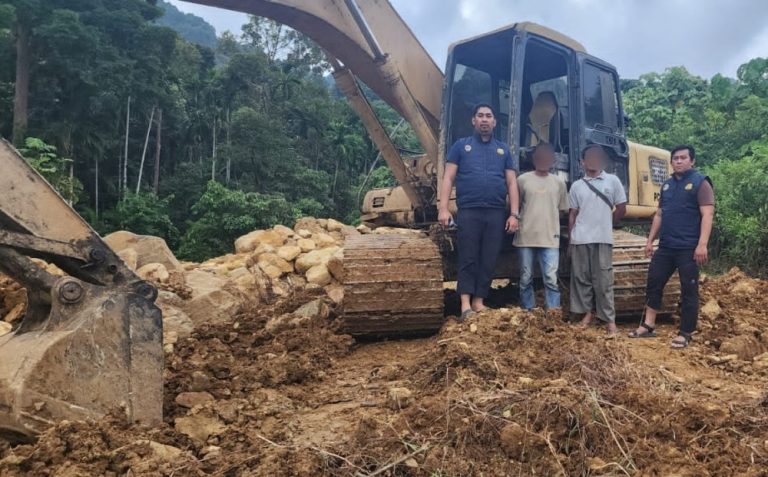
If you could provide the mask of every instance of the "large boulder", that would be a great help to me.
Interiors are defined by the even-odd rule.
[[[300,254],[303,250],[297,245],[287,245],[280,247],[277,251],[277,256],[289,262],[294,261]]]
[[[332,280],[331,274],[328,270],[327,266],[323,264],[319,264],[310,268],[306,272],[306,278],[308,283],[314,284],[320,286],[324,286],[329,284]]]
[[[334,219],[328,219],[327,223],[327,227],[326,227],[329,232],[333,232],[335,231],[339,232],[342,231],[345,226],[346,225]]]
[[[184,270],[163,239],[159,237],[144,235],[139,235],[126,231],[118,231],[110,234],[102,239],[118,254],[125,249],[131,248],[137,253],[136,269],[151,263],[159,263],[165,266],[168,271]]]
[[[312,240],[316,243],[319,248],[324,248],[330,246],[336,245],[338,243],[336,239],[332,236],[326,233],[314,233],[312,236]]]
[[[190,336],[194,328],[194,324],[188,315],[180,308],[184,306],[184,301],[171,292],[161,291],[158,295],[156,304],[162,312],[163,318],[163,329],[164,335],[167,333],[174,333],[175,338],[185,338]]]
[[[334,278],[338,281],[344,281],[344,269],[343,262],[344,254],[343,249],[340,249],[332,255],[328,261],[326,265],[329,271]]]
[[[314,240],[307,238],[301,238],[297,240],[297,245],[300,249],[300,251],[305,253],[310,252],[317,249],[317,245]]]
[[[339,249],[339,247],[333,246],[322,249],[312,251],[298,257],[295,263],[295,267],[298,272],[304,273],[311,268],[318,265],[325,265],[330,259]]]
[[[185,274],[186,285],[192,290],[191,299],[184,302],[182,309],[189,317],[196,326],[205,323],[218,323],[231,321],[242,303],[239,293],[235,287],[226,287],[226,281],[212,273],[201,270],[194,270]]]
[[[260,255],[257,262],[260,268],[268,275],[272,278],[277,278],[287,273],[290,273],[294,271],[293,265],[289,262],[275,254],[265,253]],[[274,274],[274,270],[278,271],[277,275]]]
[[[281,234],[282,235],[287,238],[292,238],[295,234],[295,232],[290,228],[283,225],[275,225],[273,228],[274,231]]]
[[[321,221],[312,217],[305,217],[298,220],[294,226],[294,231],[302,237],[301,229],[307,231],[311,233],[323,233],[327,231],[325,227],[321,225]]]
[[[138,262],[138,254],[135,249],[129,247],[116,253],[131,270],[136,271]]]
[[[285,242],[287,237],[278,231],[272,230],[256,230],[238,238],[234,244],[236,254],[237,253],[250,253],[257,249],[260,245],[264,244],[269,245],[275,248],[282,246]]]

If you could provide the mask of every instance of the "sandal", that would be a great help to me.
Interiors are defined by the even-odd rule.
[[[636,330],[629,333],[629,338],[653,338],[657,337],[655,330],[655,327],[648,325],[644,321],[639,325],[647,330],[641,333]]]
[[[671,348],[676,349],[683,349],[687,348],[692,340],[692,334],[680,331],[678,332],[678,336],[683,338],[683,341],[677,341],[673,340],[671,344]]]
[[[461,323],[465,322],[468,318],[476,314],[476,312],[470,309],[463,311],[458,319],[459,322]]]

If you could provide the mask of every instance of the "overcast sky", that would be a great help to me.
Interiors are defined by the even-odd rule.
[[[768,0],[390,0],[395,7],[433,57],[440,67],[444,67],[447,48],[451,42],[495,29],[501,26],[519,21],[533,21],[565,33],[583,44],[590,53],[615,65],[623,78],[634,78],[646,72],[661,71],[670,66],[685,65],[692,73],[709,78],[718,72],[735,78],[737,66],[754,57],[768,57]],[[178,0],[169,0],[180,9],[202,17],[214,26],[219,34],[227,29],[237,34],[247,18],[244,14],[191,4]]]

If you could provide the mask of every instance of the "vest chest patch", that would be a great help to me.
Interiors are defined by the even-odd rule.
[[[498,155],[503,156],[504,154],[504,150],[502,148],[498,148],[496,151]]]
[[[668,183],[665,183],[662,189],[663,191],[667,191],[669,188],[670,187]]]
[[[464,150],[467,152],[470,152],[472,150],[472,146],[468,144],[464,146]]]
[[[693,183],[689,183],[683,188],[687,191],[689,191],[693,189]]]

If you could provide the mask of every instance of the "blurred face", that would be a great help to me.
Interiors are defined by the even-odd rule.
[[[672,168],[675,174],[682,174],[691,169],[695,162],[690,156],[690,152],[687,148],[686,149],[675,152],[671,159]]]
[[[587,171],[598,171],[602,170],[604,166],[605,154],[601,149],[596,148],[592,148],[587,151],[583,160],[582,161],[582,167]]]
[[[480,107],[472,119],[472,124],[476,132],[486,136],[491,135],[496,125],[496,121],[493,113],[491,109],[487,107]]]
[[[550,170],[554,164],[555,160],[555,154],[551,149],[547,148],[540,148],[535,151],[533,158],[533,164],[536,170],[542,172],[546,172]]]

